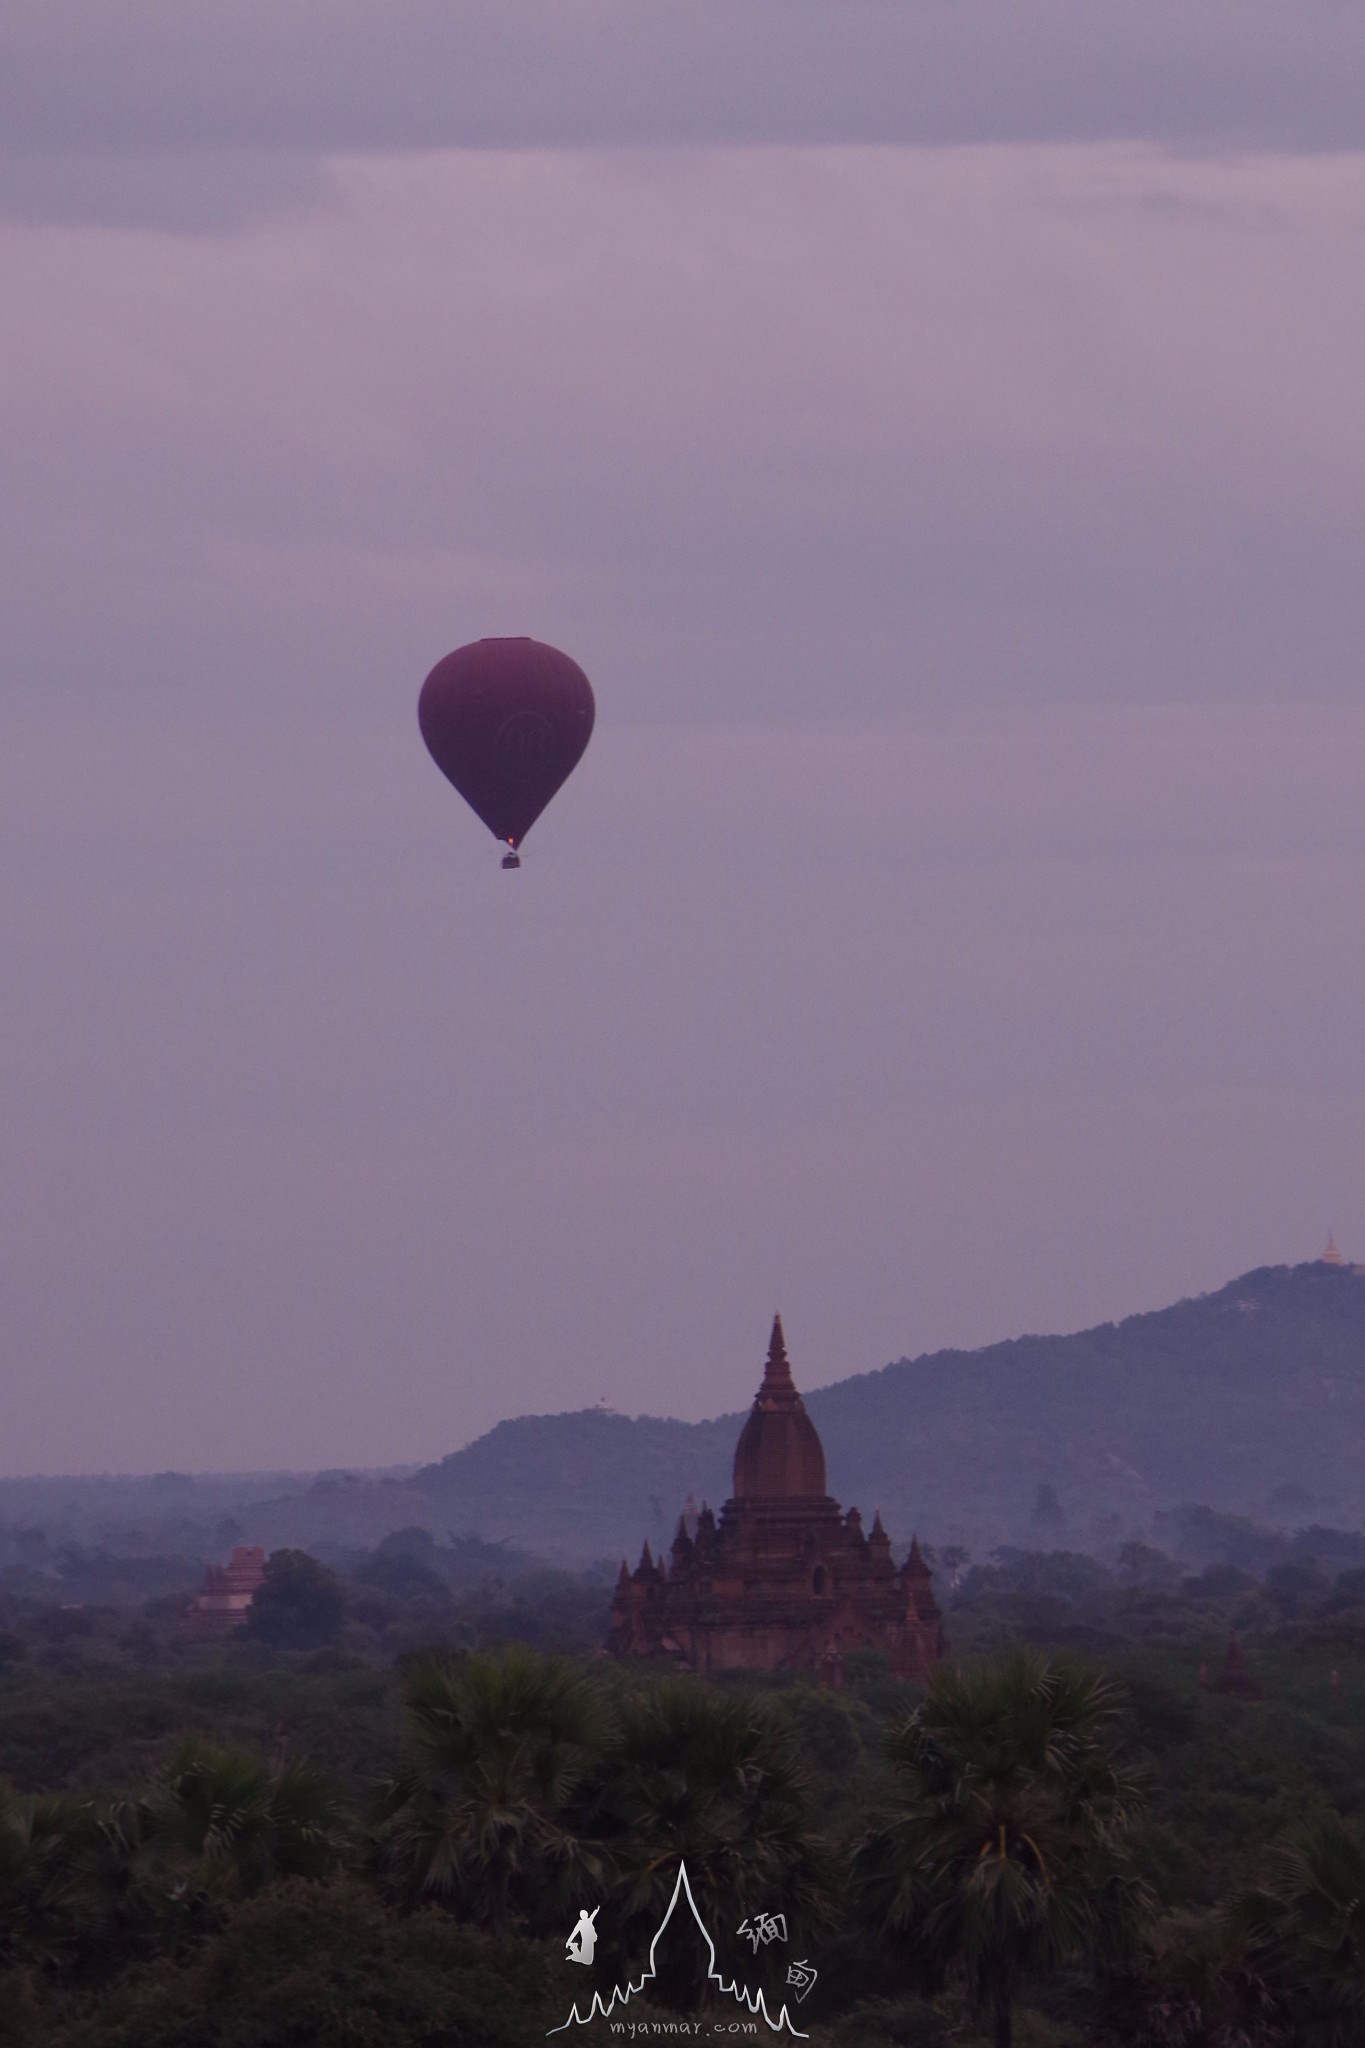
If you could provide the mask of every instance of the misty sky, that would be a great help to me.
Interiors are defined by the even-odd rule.
[[[0,1143],[0,1342],[4,1472],[372,1464],[437,1457],[511,1413],[589,1405],[699,1417],[748,1402],[777,1307],[807,1387],[931,1347],[1083,1325],[1215,1286],[1254,1264],[1365,1250],[1365,395],[1365,14],[1357,0],[1039,0],[232,0],[9,0],[0,29]],[[581,769],[532,833],[516,876],[420,745],[415,696],[438,656],[480,635],[526,632],[573,653],[596,686],[599,727]]]

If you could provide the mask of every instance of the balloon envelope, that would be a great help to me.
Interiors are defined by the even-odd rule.
[[[515,849],[576,765],[588,744],[595,716],[594,697],[587,677],[572,659],[555,648],[528,638],[485,639],[455,650],[438,662],[426,679],[419,698],[419,721],[423,738],[438,766],[490,830]]]

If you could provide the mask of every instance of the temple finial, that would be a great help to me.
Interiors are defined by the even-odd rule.
[[[779,1383],[785,1385],[791,1384],[791,1369],[786,1350],[783,1329],[780,1314],[775,1314],[773,1322],[764,1376],[765,1384]]]

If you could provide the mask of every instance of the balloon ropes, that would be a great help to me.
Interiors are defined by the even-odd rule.
[[[439,768],[492,833],[507,845],[503,868],[518,869],[521,841],[583,756],[594,726],[594,696],[586,675],[571,658],[551,646],[523,637],[485,639],[454,650],[434,666],[421,689],[418,712],[422,737]]]

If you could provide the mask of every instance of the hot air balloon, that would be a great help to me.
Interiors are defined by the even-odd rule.
[[[418,706],[421,735],[438,766],[488,828],[507,845],[503,869],[519,868],[519,847],[527,832],[580,760],[592,732],[596,707],[588,678],[570,657],[546,644],[522,637],[482,639],[449,653],[431,670],[422,688]]]

